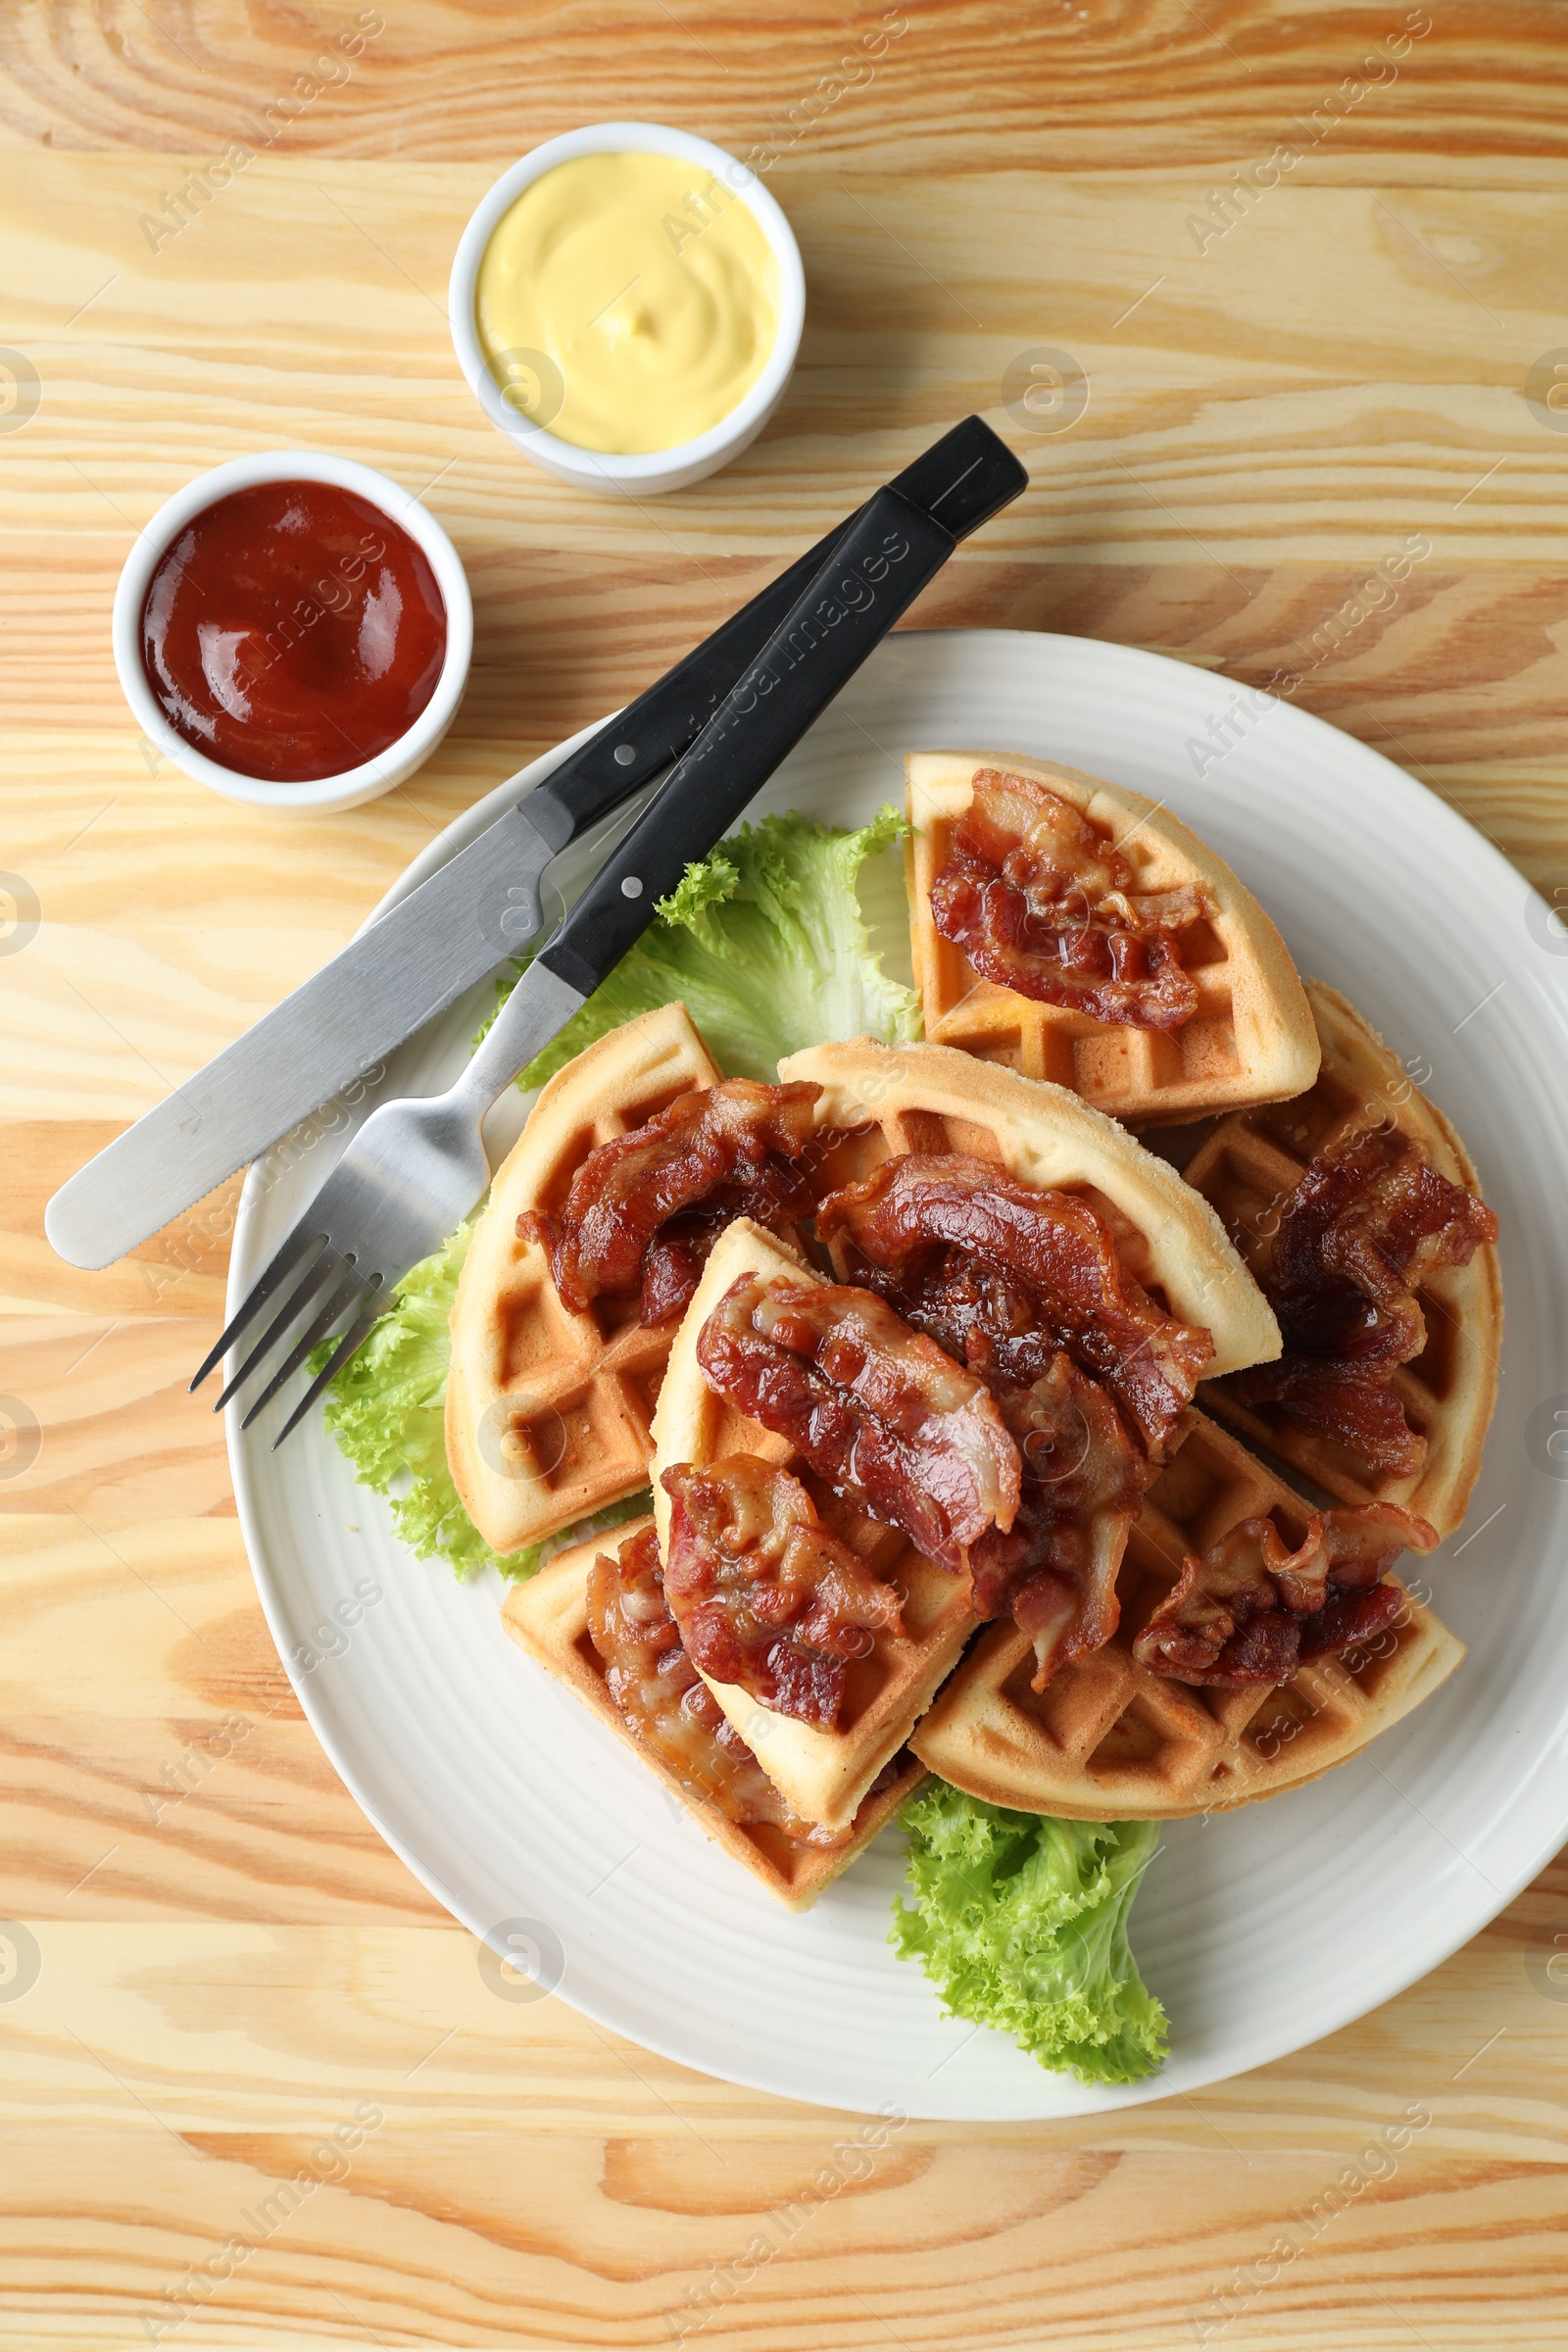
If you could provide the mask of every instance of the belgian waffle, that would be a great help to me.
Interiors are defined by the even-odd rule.
[[[720,1077],[683,1004],[675,1004],[634,1018],[588,1048],[547,1083],[516,1145],[493,1179],[489,1203],[471,1241],[451,1319],[452,1348],[445,1419],[448,1459],[463,1503],[485,1541],[503,1555],[521,1549],[643,1487],[652,1450],[651,1418],[671,1339],[670,1327],[641,1328],[637,1300],[599,1300],[585,1313],[572,1312],[559,1298],[543,1246],[517,1239],[515,1223],[523,1209],[558,1210],[578,1168],[593,1149],[646,1122],[687,1090],[711,1087]]]
[[[918,1727],[910,1746],[931,1771],[986,1801],[1022,1810],[1093,1820],[1169,1818],[1230,1808],[1301,1785],[1350,1757],[1426,1698],[1460,1662],[1464,1646],[1412,1592],[1397,1620],[1361,1648],[1313,1660],[1282,1687],[1197,1688],[1158,1677],[1135,1659],[1131,1643],[1175,1583],[1186,1551],[1204,1552],[1243,1518],[1270,1514],[1293,1547],[1303,1536],[1311,1508],[1224,1430],[1195,1410],[1184,1443],[1146,1495],[1120,1572],[1121,1623],[1102,1649],[1057,1670],[1042,1693],[1031,1689],[1035,1658],[1029,1639],[1006,1622],[989,1626]]]
[[[913,960],[927,1038],[1068,1089],[1105,1112],[1138,1126],[1181,1123],[1210,1113],[1298,1095],[1310,1085],[1318,1067],[1316,1040],[1298,976],[1275,925],[1227,865],[1160,805],[1084,774],[1003,754],[912,753],[906,760],[907,813],[915,830],[906,846]],[[951,856],[954,829],[972,800],[974,774],[989,766],[1033,779],[1070,803],[1108,834],[1134,867],[1141,892],[1201,884],[1214,910],[1211,920],[1190,924],[1178,934],[1185,968],[1199,989],[1198,1007],[1183,1027],[1165,1033],[1106,1023],[1077,1010],[1041,1004],[977,975],[959,949],[938,934],[931,913],[932,883]]]
[[[585,1587],[592,1562],[608,1542],[615,1544],[642,1532],[651,1522],[645,1518],[561,1552],[531,1580],[511,1586],[503,1607],[503,1620],[514,1640],[627,1743],[712,1840],[751,1871],[771,1893],[793,1910],[806,1910],[868,1844],[926,1777],[924,1766],[907,1759],[888,1785],[859,1805],[851,1840],[832,1848],[801,1844],[768,1824],[740,1825],[710,1804],[695,1800],[663,1763],[633,1738],[609,1692],[602,1664],[589,1633]]]
[[[1209,1328],[1214,1344],[1213,1372],[1233,1371],[1277,1357],[1282,1343],[1274,1316],[1213,1211],[1175,1172],[1117,1124],[1064,1089],[1027,1078],[946,1046],[918,1044],[888,1048],[863,1039],[808,1049],[780,1064],[780,1080],[811,1080],[823,1089],[814,1110],[823,1147],[815,1180],[823,1191],[860,1180],[885,1157],[906,1152],[966,1154],[998,1162],[1009,1174],[1034,1186],[1069,1191],[1087,1200],[1109,1222],[1122,1266],[1175,1318]]]
[[[806,1818],[838,1829],[853,1821],[874,1778],[906,1741],[912,1726],[957,1659],[975,1624],[967,1581],[926,1560],[904,1536],[847,1505],[810,1473],[789,1443],[730,1405],[710,1388],[696,1358],[697,1341],[705,1320],[736,1280],[749,1273],[819,1281],[773,1235],[741,1218],[721,1234],[675,1338],[655,1418],[654,1496],[662,1545],[667,1546],[670,1504],[659,1482],[663,1469],[682,1462],[705,1466],[734,1454],[749,1453],[789,1469],[802,1480],[826,1524],[881,1576],[901,1589],[904,1636],[876,1633],[866,1655],[850,1663],[838,1730],[828,1730],[769,1711],[738,1686],[710,1683],[719,1703],[790,1805]]]
[[[1205,1410],[1342,1501],[1390,1501],[1418,1513],[1446,1537],[1464,1519],[1495,1399],[1502,1304],[1495,1247],[1478,1248],[1468,1265],[1436,1269],[1416,1291],[1429,1336],[1420,1357],[1390,1376],[1411,1428],[1427,1441],[1423,1466],[1412,1476],[1375,1472],[1343,1446],[1299,1429],[1277,1403],[1241,1405],[1210,1385],[1200,1392]],[[1306,990],[1322,1044],[1321,1072],[1310,1090],[1288,1103],[1234,1114],[1222,1121],[1185,1169],[1186,1179],[1211,1202],[1256,1274],[1267,1273],[1279,1202],[1292,1191],[1314,1155],[1345,1135],[1392,1120],[1418,1144],[1431,1165],[1448,1181],[1480,1195],[1476,1168],[1450,1123],[1415,1087],[1402,1064],[1342,995],[1314,980]]]

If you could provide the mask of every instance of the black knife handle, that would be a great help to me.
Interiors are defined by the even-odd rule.
[[[557,851],[629,797],[692,746],[741,673],[753,662],[866,509],[835,527],[566,760],[522,803],[532,825]],[[888,485],[943,524],[955,540],[964,537],[1020,493],[1027,483],[1026,471],[999,436],[977,416],[970,416],[945,434]]]
[[[1022,493],[1028,485],[1028,472],[1000,436],[977,416],[970,416],[937,441],[892,481],[890,487],[939,520],[957,540],[967,536]]]
[[[675,889],[689,862],[707,856],[776,768],[953,552],[955,534],[890,487],[871,498],[800,598],[538,958],[584,997],[591,994],[653,918],[657,901]]]
[[[842,522],[625,709],[519,804],[539,834],[558,852],[663,770],[693,744],[740,674],[753,662],[825,562],[850,524]]]

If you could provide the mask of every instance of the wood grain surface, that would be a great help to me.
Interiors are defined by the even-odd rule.
[[[76,1165],[333,952],[434,830],[527,758],[631,694],[952,418],[980,408],[1026,457],[1030,492],[946,570],[916,618],[1070,631],[1160,650],[1250,682],[1292,671],[1295,700],[1387,752],[1471,816],[1538,884],[1567,891],[1568,418],[1549,398],[1567,349],[1568,22],[1556,0],[1272,7],[1246,0],[923,0],[843,13],[690,0],[331,8],[317,0],[53,0],[0,16],[0,861],[16,916],[0,938],[6,1408],[20,1435],[1,1454],[0,1899],[24,1972],[0,1984],[0,2342],[27,2346],[731,2346],[742,2352],[1074,2346],[1080,2352],[1552,2346],[1568,2342],[1564,2117],[1568,1874],[1561,1862],[1435,1975],[1334,2039],[1202,2095],[1055,2128],[904,2125],[839,2188],[844,2119],[715,2083],[613,2039],[556,2001],[498,2002],[472,1946],[379,1841],[304,1725],[254,1598],[216,1421],[183,1386],[220,1320],[224,1218],[172,1231],[98,1276],[63,1267],[42,1240],[42,1202]],[[554,130],[624,115],[671,121],[761,157],[802,240],[810,293],[800,369],[775,424],[723,475],[649,505],[596,503],[530,469],[482,421],[453,361],[443,306],[455,238],[498,168]],[[269,446],[321,446],[368,460],[428,499],[470,569],[478,623],[473,682],[453,737],[408,787],[349,815],[290,823],[225,806],[160,761],[127,719],[108,652],[113,582],[136,530],[199,466]],[[1010,368],[1044,348],[1086,396],[1077,415],[1006,412]],[[249,135],[255,160],[163,235],[191,172]],[[1356,591],[1408,534],[1431,551],[1374,611]],[[370,30],[348,72],[312,67],[357,22]]]

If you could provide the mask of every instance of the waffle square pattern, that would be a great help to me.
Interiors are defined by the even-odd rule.
[[[1140,795],[1073,770],[1000,753],[921,752],[906,756],[906,808],[913,831],[906,849],[913,960],[927,1038],[1070,1090],[1100,1109],[1136,1126],[1181,1123],[1209,1113],[1297,1095],[1311,1084],[1316,1068],[1316,1040],[1296,968],[1273,922],[1227,865],[1165,808]],[[1071,804],[1127,858],[1142,893],[1200,886],[1213,910],[1211,919],[1190,922],[1177,934],[1184,967],[1198,988],[1198,1007],[1182,1026],[1166,1032],[1104,1022],[1081,1010],[1043,1004],[977,974],[960,950],[937,932],[931,909],[932,885],[952,855],[956,827],[973,800],[975,776],[988,768],[1029,779]]]
[[[516,1145],[494,1177],[489,1202],[470,1244],[451,1320],[452,1345],[445,1423],[448,1459],[463,1503],[486,1542],[503,1555],[520,1550],[642,1488],[653,1448],[651,1421],[672,1336],[671,1326],[641,1327],[638,1300],[601,1300],[580,1314],[561,1302],[542,1245],[517,1238],[516,1219],[523,1210],[557,1211],[589,1152],[663,1111],[680,1094],[716,1085],[719,1075],[684,1006],[677,1003],[634,1018],[589,1047],[546,1084]]]
[[[1157,1676],[1135,1660],[1132,1643],[1176,1581],[1185,1552],[1204,1552],[1244,1518],[1270,1515],[1292,1547],[1301,1540],[1311,1508],[1224,1430],[1195,1410],[1182,1446],[1146,1495],[1119,1572],[1120,1625],[1105,1647],[1054,1673],[1043,1693],[1031,1690],[1035,1658],[1029,1639],[1007,1622],[988,1627],[920,1725],[910,1745],[930,1770],[986,1801],[1021,1810],[1094,1820],[1169,1818],[1228,1809],[1301,1785],[1347,1760],[1425,1699],[1461,1661],[1464,1646],[1412,1592],[1395,1622],[1364,1645],[1303,1665],[1283,1687],[1193,1687]]]
[[[510,1635],[648,1767],[707,1836],[751,1872],[773,1896],[792,1910],[804,1910],[858,1856],[925,1778],[925,1767],[908,1757],[885,1787],[865,1798],[855,1815],[853,1837],[839,1846],[814,1846],[792,1839],[772,1824],[737,1824],[716,1806],[693,1796],[666,1765],[634,1738],[609,1691],[603,1663],[590,1636],[586,1595],[588,1573],[598,1552],[638,1536],[652,1523],[647,1517],[561,1552],[532,1579],[509,1588],[502,1618]],[[606,1807],[613,1803],[613,1789],[606,1784]]]
[[[1468,1264],[1432,1270],[1415,1293],[1428,1332],[1423,1353],[1389,1376],[1409,1425],[1425,1443],[1424,1459],[1415,1474],[1379,1473],[1347,1446],[1301,1429],[1278,1403],[1240,1404],[1209,1383],[1199,1392],[1205,1410],[1341,1501],[1396,1503],[1427,1519],[1444,1538],[1460,1526],[1480,1468],[1483,1446],[1495,1399],[1503,1308],[1495,1245],[1479,1247]],[[1221,1122],[1185,1169],[1187,1181],[1210,1202],[1255,1274],[1266,1280],[1280,1204],[1296,1187],[1314,1155],[1348,1135],[1391,1122],[1412,1137],[1431,1166],[1450,1182],[1479,1195],[1480,1183],[1466,1149],[1446,1119],[1421,1093],[1402,1064],[1346,998],[1314,980],[1306,988],[1323,1048],[1319,1076],[1308,1092],[1285,1104],[1232,1115]]]

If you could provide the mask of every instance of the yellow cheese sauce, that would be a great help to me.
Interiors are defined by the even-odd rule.
[[[776,339],[780,306],[779,267],[750,207],[699,165],[653,153],[599,153],[562,163],[525,190],[499,221],[480,260],[474,305],[479,339],[495,379],[517,412],[576,447],[619,456],[660,452],[701,435],[731,413],[760,375]]]

